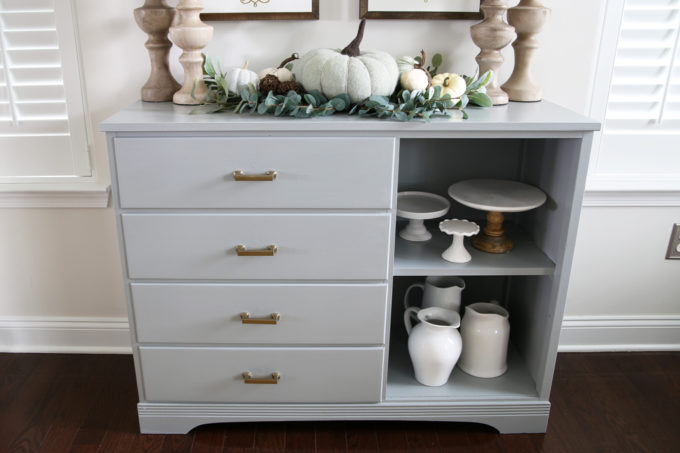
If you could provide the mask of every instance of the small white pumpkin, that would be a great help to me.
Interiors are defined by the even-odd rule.
[[[321,92],[327,97],[331,98],[340,94],[346,93],[352,103],[358,103],[373,95],[390,96],[395,90],[399,77],[399,72],[395,59],[385,52],[378,51],[368,52],[360,52],[359,47],[363,34],[365,23],[365,18],[361,23],[356,38],[342,51],[327,49],[318,49],[310,51],[294,63],[293,72],[297,82],[301,84],[306,91],[317,90]]]
[[[258,72],[258,76],[259,80],[263,79],[268,75],[272,75],[276,76],[279,82],[287,82],[293,80],[293,75],[291,71],[285,67],[285,65],[299,58],[299,54],[295,53],[288,58],[281,62],[281,63],[277,68],[271,67],[266,68]]]
[[[451,99],[454,100],[459,98],[465,93],[467,86],[465,80],[460,75],[453,73],[443,73],[435,76],[432,82],[432,86],[442,86],[442,95],[449,94]]]
[[[251,83],[257,88],[259,84],[259,79],[257,73],[247,69],[248,65],[247,60],[243,68],[233,68],[227,72],[226,79],[228,90],[233,93],[240,94],[241,90]]]
[[[411,91],[421,91],[426,90],[430,82],[426,72],[421,69],[415,68],[406,71],[402,73],[400,77],[400,81],[402,88]]]
[[[429,72],[425,69],[426,53],[421,49],[421,60],[419,63],[415,58],[409,57],[401,57],[398,61],[399,67],[405,69],[401,72],[400,79],[400,83],[402,88],[409,91],[422,91],[427,89],[432,84],[432,78]]]

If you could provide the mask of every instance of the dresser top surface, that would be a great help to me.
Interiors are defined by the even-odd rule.
[[[601,129],[598,122],[547,101],[533,103],[518,103],[512,102],[507,105],[489,108],[467,107],[468,120],[435,117],[429,122],[418,120],[403,122],[337,114],[329,117],[306,119],[276,117],[268,115],[223,113],[212,114],[192,113],[194,106],[180,106],[169,103],[157,103],[137,102],[115,114],[100,124],[100,130],[107,132],[280,132],[284,133],[299,132],[339,132],[405,134],[425,134],[435,132],[474,132],[478,131],[521,132],[548,132],[593,131]]]

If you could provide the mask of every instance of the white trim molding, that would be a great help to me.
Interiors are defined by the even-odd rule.
[[[110,185],[97,184],[93,183],[85,184],[66,184],[55,183],[51,184],[29,184],[25,185],[13,184],[0,185],[0,208],[105,208],[109,206],[110,192]]]
[[[78,317],[0,317],[0,352],[14,352],[127,354],[131,353],[131,346],[128,319],[123,317],[82,318]],[[660,315],[656,316],[567,316],[563,321],[559,348],[559,352],[567,352],[680,350],[680,315]]]
[[[637,316],[566,316],[563,321],[558,352],[636,351],[680,351],[680,315],[639,315]]]
[[[0,319],[0,352],[23,352],[68,353],[127,354],[131,353],[131,346],[128,319],[123,318],[37,317],[6,317]]]
[[[615,191],[607,190],[589,190],[584,193],[583,206],[586,207],[676,207],[680,206],[680,191],[656,191],[642,190],[638,191],[628,190]]]

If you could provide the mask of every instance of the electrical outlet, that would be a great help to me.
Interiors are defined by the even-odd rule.
[[[676,223],[672,228],[672,232],[667,251],[666,259],[680,259],[680,224]]]

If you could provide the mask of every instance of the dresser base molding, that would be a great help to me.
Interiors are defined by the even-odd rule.
[[[186,434],[192,429],[203,424],[237,422],[306,421],[341,420],[407,420],[430,421],[467,422],[486,424],[493,427],[501,433],[544,433],[547,428],[550,406],[549,401],[532,401],[528,402],[457,404],[430,402],[426,404],[416,403],[340,404],[184,404],[158,403],[138,403],[138,410],[141,432],[147,434]]]

